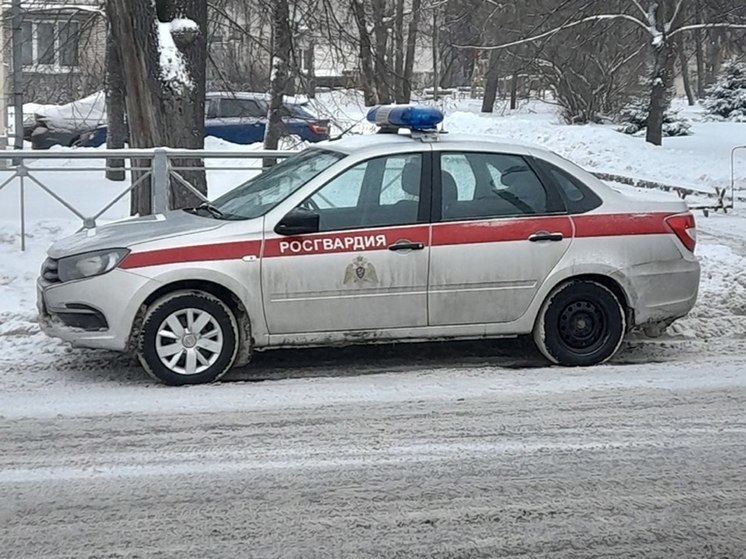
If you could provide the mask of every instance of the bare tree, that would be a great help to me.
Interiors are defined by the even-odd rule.
[[[283,123],[282,119],[283,97],[288,90],[290,80],[289,67],[293,49],[288,0],[273,0],[272,5],[273,38],[272,59],[272,72],[270,80],[270,99],[267,125],[265,129],[264,148],[273,150],[277,149],[279,141],[283,134]],[[274,165],[274,160],[266,159],[265,165]]]
[[[461,45],[461,48],[485,48],[489,50],[500,50],[536,42],[555,36],[559,33],[582,25],[597,24],[603,22],[622,22],[635,25],[639,29],[644,31],[644,35],[652,48],[651,64],[652,68],[649,85],[649,96],[650,100],[646,136],[647,142],[661,146],[663,118],[670,101],[668,93],[673,84],[674,68],[676,57],[674,42],[678,36],[684,33],[704,29],[708,30],[741,29],[746,28],[746,24],[728,21],[709,20],[705,23],[690,23],[684,16],[685,0],[668,0],[650,1],[643,7],[643,0],[629,0],[623,4],[631,13],[624,11],[605,13],[593,13],[586,15],[587,11],[581,12],[580,16],[546,31],[516,40],[497,45]],[[590,8],[607,7],[606,3],[591,2],[586,6]]]
[[[373,60],[372,47],[368,31],[367,20],[363,4],[358,0],[351,0],[351,4],[359,36],[359,55],[361,70],[361,74],[365,105],[368,106],[376,105],[378,98],[377,93],[374,87],[375,80],[375,76],[373,68]]]
[[[204,129],[207,4],[202,0],[107,0],[107,12],[111,22],[113,39],[118,47],[125,78],[126,106],[129,125],[130,143],[133,147],[166,146],[188,148],[201,148],[204,144]],[[172,182],[170,204],[175,208],[195,205],[199,199],[187,189]],[[152,211],[149,188],[142,188],[132,197],[131,212],[142,215]],[[206,195],[204,172],[195,172],[181,174],[199,191]],[[200,161],[189,160],[175,162],[178,167],[201,166]]]
[[[107,149],[119,149],[124,148],[127,137],[127,128],[125,119],[126,109],[125,78],[120,55],[120,51],[117,47],[111,32],[108,32],[106,50],[106,80],[107,134]],[[124,166],[126,162],[121,158],[109,158],[106,163],[107,167],[106,176],[110,180],[121,181],[125,180]]]

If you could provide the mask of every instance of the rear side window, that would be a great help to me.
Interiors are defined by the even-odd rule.
[[[464,220],[547,215],[564,211],[562,203],[555,194],[547,191],[539,178],[526,160],[521,156],[509,154],[461,152],[457,153],[442,153],[440,161],[441,173],[441,215],[443,220]]]
[[[578,179],[562,169],[546,161],[539,159],[534,159],[534,163],[546,177],[550,184],[556,187],[563,198],[569,213],[584,213],[596,208],[601,205],[602,201],[590,188]]]

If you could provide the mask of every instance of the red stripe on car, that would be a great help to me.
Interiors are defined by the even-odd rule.
[[[432,246],[442,246],[528,240],[530,236],[540,231],[559,233],[568,238],[572,237],[572,225],[568,216],[557,216],[553,217],[546,217],[484,221],[438,224],[433,227]]]
[[[129,269],[168,264],[239,259],[252,254],[258,257],[262,241],[244,241],[238,242],[182,247],[135,253],[130,253],[120,265],[120,268]]]
[[[428,225],[382,229],[371,229],[339,233],[273,238],[266,241],[262,258],[384,250],[398,241],[402,240],[434,246],[445,246],[528,240],[530,236],[539,232],[560,233],[567,238],[573,237],[573,221],[575,226],[574,236],[578,238],[664,234],[671,234],[671,229],[666,226],[665,219],[675,214],[669,213],[652,213],[648,214],[604,214],[507,219],[433,224],[431,241]],[[171,264],[241,259],[249,255],[259,256],[262,241],[246,241],[165,249],[130,254],[119,267],[126,269]]]
[[[581,238],[588,237],[627,236],[662,234],[670,234],[670,230],[665,226],[665,219],[673,214],[668,213],[629,214],[581,215],[572,217],[575,227],[575,237]]]

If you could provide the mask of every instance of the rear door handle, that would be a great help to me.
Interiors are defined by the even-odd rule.
[[[402,251],[423,250],[426,246],[422,243],[414,243],[406,241],[400,241],[388,247],[388,249],[392,251]]]
[[[541,231],[529,236],[528,240],[532,242],[547,242],[545,241],[557,242],[561,241],[565,238],[562,233],[550,233],[545,231]]]

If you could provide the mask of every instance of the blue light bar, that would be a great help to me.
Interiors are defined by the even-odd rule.
[[[388,106],[380,106],[371,108],[367,115],[367,119],[370,123],[375,124],[383,128],[406,128],[415,131],[433,131],[437,129],[437,125],[443,121],[444,116],[442,112],[436,108],[428,106],[398,105],[390,105]]]

